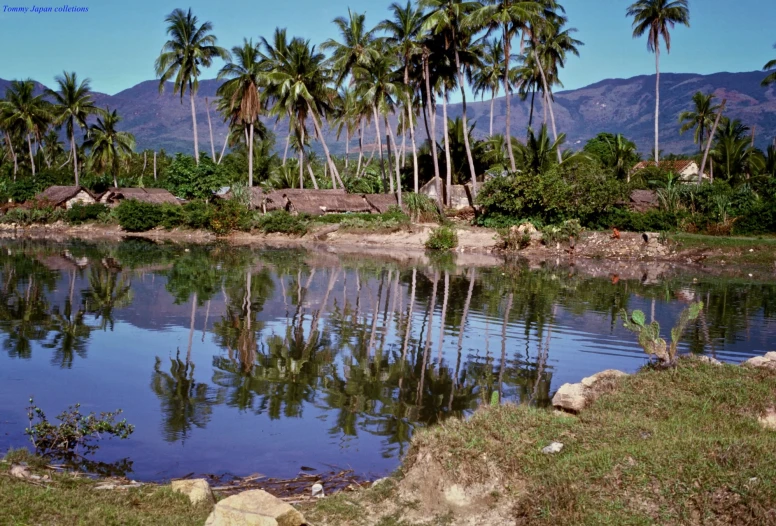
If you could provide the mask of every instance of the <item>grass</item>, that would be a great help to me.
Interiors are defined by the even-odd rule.
[[[27,457],[15,452],[0,464],[0,524],[11,525],[43,524],[50,525],[111,525],[115,524],[130,525],[202,525],[210,511],[210,507],[191,505],[186,496],[174,493],[167,487],[150,486],[125,490],[94,490],[98,482],[84,478],[76,478],[68,474],[55,474],[51,481],[41,481],[31,482],[11,477],[8,472],[12,461],[26,460],[34,473],[36,461],[33,457]]]
[[[681,251],[701,251],[708,252],[707,261],[718,263],[724,261],[755,265],[772,265],[776,259],[776,237],[767,236],[761,237],[714,236],[691,234],[671,234],[668,239]]]
[[[417,458],[417,451],[430,451],[441,460],[451,479],[468,485],[489,479],[493,464],[504,474],[498,502],[509,501],[510,512],[518,524],[559,525],[735,524],[740,525],[776,524],[776,432],[762,429],[756,417],[776,403],[776,373],[730,365],[716,366],[683,359],[675,370],[646,370],[621,380],[614,391],[606,394],[578,417],[559,416],[549,411],[511,404],[480,409],[468,421],[454,420],[418,432],[406,459]],[[558,455],[542,455],[541,448],[556,440],[566,446]],[[321,514],[327,524],[348,524],[347,520]],[[371,489],[357,502],[368,508]],[[347,516],[356,515],[351,495]]]

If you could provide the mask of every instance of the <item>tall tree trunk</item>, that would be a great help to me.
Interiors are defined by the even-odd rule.
[[[359,147],[359,152],[357,165],[356,176],[358,177],[360,174],[361,166],[363,158],[363,147],[364,133],[363,118],[359,118],[359,137],[358,141]]]
[[[32,143],[31,136],[28,132],[27,136],[29,151],[32,171],[32,175],[35,176],[36,172],[36,168],[34,158],[33,148]]]
[[[415,128],[413,120],[413,112],[411,104],[407,104],[407,110],[409,121],[409,127],[412,151],[413,159],[413,172],[414,192],[416,195],[419,191],[419,171],[415,135]]]
[[[406,119],[402,117],[401,122],[401,132],[402,136],[401,149],[401,155],[400,157],[402,169],[406,164],[406,136],[407,132],[406,127]],[[398,134],[398,129],[397,132]]]
[[[384,117],[384,124],[386,128],[386,145],[387,151],[388,169],[387,173],[389,180],[389,193],[392,194],[394,193],[394,179],[393,170],[392,161],[392,143],[390,131],[390,125],[388,121],[387,114]],[[393,148],[395,151],[395,145],[394,143]]]
[[[385,118],[389,141],[389,156],[390,154],[390,143],[392,143],[394,151],[396,186],[396,194],[399,208],[402,209],[402,193],[400,169],[398,152],[396,146],[396,141],[391,127],[386,116]]]
[[[437,367],[441,370],[442,351],[443,349],[445,323],[446,319],[449,296],[449,292],[450,276],[448,271],[444,271],[444,289],[439,336],[437,358]]]
[[[304,125],[300,123],[300,132],[299,161],[299,177],[300,189],[303,189],[303,181],[304,159]]]
[[[430,74],[429,69],[428,56],[424,55],[423,59],[427,101],[427,109],[431,122],[431,136],[430,138],[432,154],[434,165],[434,171],[436,184],[437,202],[440,207],[442,206],[442,197],[441,180],[439,168],[436,141],[436,128],[435,124],[436,118],[436,112],[432,100],[430,84]]]
[[[535,99],[535,94],[536,92],[534,88],[531,93],[531,101],[529,114],[528,129],[530,130],[532,123],[534,111]]]
[[[707,144],[703,156],[698,176],[698,185],[702,184],[702,179],[705,168],[706,163],[714,136],[727,101],[723,99],[717,114],[714,124],[710,133],[708,137]]]
[[[190,100],[192,119],[193,126],[194,148],[194,155],[197,166],[199,162],[198,134],[197,136],[197,122],[196,118],[195,107],[194,94],[190,90]]]
[[[254,142],[254,124],[252,121],[249,127],[249,138],[248,153],[249,157],[248,162],[248,179],[249,193],[253,185],[253,168],[254,160],[253,156]],[[211,136],[212,138],[212,131]]]
[[[217,164],[220,165],[223,159],[230,135],[230,131],[227,131],[223,146],[217,161]]]
[[[449,142],[449,126],[447,114],[447,94],[446,90],[442,97],[443,101],[443,129],[444,133],[443,137],[445,153],[446,170],[445,187],[445,203],[447,207],[451,207],[452,168],[450,147]]]
[[[493,133],[494,111],[494,105],[496,93],[494,89],[492,92],[490,108],[490,120],[489,133],[489,137],[493,137]]]
[[[553,108],[552,105],[552,97],[544,69],[535,47],[533,49],[534,58],[538,67],[542,81],[545,101],[545,105],[549,111],[554,140],[557,144],[558,137]],[[562,152],[559,144],[556,150],[559,165],[562,161]]]
[[[655,114],[654,135],[655,133],[655,144],[654,157],[656,166],[659,166],[659,105],[660,97],[659,90],[660,74],[659,65],[660,45],[659,47],[659,40],[656,47],[655,45],[656,63],[656,91]]]
[[[462,118],[464,142],[472,185],[472,196],[476,197],[477,192],[476,175],[473,158],[469,141],[467,114],[467,108],[464,77],[461,66],[457,46],[454,50],[455,54],[456,68],[458,73],[459,85],[462,98]]]
[[[308,163],[307,166],[308,172],[311,178],[313,185],[314,189],[317,190],[319,189],[314,173],[311,163]]]
[[[451,383],[451,391],[448,406],[448,410],[452,409],[453,400],[455,387],[458,380],[458,372],[462,356],[462,352],[464,331],[468,316],[469,308],[470,308],[474,284],[476,277],[476,270],[471,267],[469,286],[466,299],[464,304],[460,326],[459,335],[457,345],[457,358],[456,371]]]
[[[387,183],[384,164],[381,135],[379,127],[379,118],[377,104],[373,104],[373,116],[375,121],[376,139],[377,140],[380,159],[380,163],[381,173],[383,184],[384,189],[388,188],[387,187]]]
[[[10,134],[6,131],[6,140],[13,160],[14,166],[14,171],[13,173],[14,177],[14,181],[16,180],[16,176],[18,171],[18,160],[11,139]]]
[[[334,176],[344,189],[344,184],[343,184],[338,171],[332,159],[326,142],[322,132],[322,125],[318,121],[318,116],[311,106],[310,111],[317,136],[323,148],[329,166],[332,171]]]
[[[73,160],[75,180],[75,185],[78,186],[80,185],[80,182],[78,166],[77,149],[74,134],[71,134],[71,149],[73,156]]]
[[[505,58],[505,71],[503,79],[503,86],[505,91],[506,105],[505,139],[507,143],[507,148],[510,161],[511,171],[516,172],[516,165],[511,140],[510,120],[511,116],[511,110],[509,84],[510,50],[510,40],[508,37],[508,29],[506,25],[503,26],[503,35]]]
[[[346,141],[345,145],[346,153],[344,165],[345,166],[345,170],[347,171],[349,162],[349,149],[350,135],[350,131],[348,127],[346,125]]]
[[[156,182],[157,178],[157,153],[158,152],[154,151],[153,164],[153,169],[154,179]]]
[[[212,126],[209,108],[209,102],[207,97],[205,97],[206,108],[206,112],[208,124],[210,140],[211,150],[211,157],[214,163],[216,159],[215,154],[214,139]]]
[[[291,134],[290,121],[289,123],[289,127],[286,140],[283,157],[282,166],[285,166],[287,158],[287,155],[289,147]]]
[[[190,321],[190,331],[188,341],[186,365],[190,364],[191,360],[192,347],[195,322],[195,316],[197,304],[197,292],[195,291],[192,297],[192,305]]]

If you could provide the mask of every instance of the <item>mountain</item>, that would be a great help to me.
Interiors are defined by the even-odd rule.
[[[607,79],[583,88],[555,93],[554,107],[558,131],[567,134],[567,146],[577,149],[601,131],[623,134],[636,143],[642,154],[647,155],[652,148],[654,133],[654,74],[626,79]],[[691,108],[691,97],[697,91],[714,92],[718,99],[727,98],[726,115],[739,119],[755,129],[755,141],[762,148],[776,138],[776,85],[766,89],[759,85],[765,73],[757,71],[738,73],[717,73],[709,75],[663,73],[661,79],[660,147],[664,153],[688,153],[696,151],[691,132],[679,136],[678,114]],[[95,100],[100,105],[116,109],[123,118],[122,128],[135,134],[138,150],[163,148],[169,152],[191,152],[193,146],[189,100],[173,94],[170,85],[160,96],[157,81],[150,80],[113,95],[95,93]],[[202,80],[196,100],[200,150],[209,152],[211,147],[206,111],[205,98],[210,102],[215,149],[217,156],[223,146],[227,129],[214,108],[214,99],[219,80]],[[490,114],[490,100],[470,102],[467,107],[470,122],[476,122],[475,137],[480,138],[487,136]],[[530,99],[522,101],[513,94],[511,127],[514,137],[524,137],[530,108]],[[505,98],[496,98],[494,132],[503,133],[505,118]],[[283,149],[288,123],[271,120],[266,123],[277,135],[277,149]],[[344,140],[337,141],[333,131],[326,131],[327,142],[333,152],[344,153]],[[534,110],[534,127],[540,125],[544,113],[539,95]],[[452,119],[461,114],[461,104],[450,104],[447,112]],[[374,129],[370,126],[365,135],[367,144],[374,142]],[[421,118],[417,136],[422,141],[426,136]],[[4,93],[10,82],[0,79],[0,94]],[[351,151],[355,151],[357,142],[354,138],[351,142]],[[439,137],[441,143],[441,127],[437,126]]]

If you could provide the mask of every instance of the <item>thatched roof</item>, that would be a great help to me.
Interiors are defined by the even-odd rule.
[[[262,188],[254,186],[250,188],[250,208],[255,209],[260,209],[266,195],[262,189]],[[234,195],[233,191],[234,190],[230,189],[227,191],[216,195],[224,199],[232,199]]]
[[[263,195],[262,201],[266,211],[285,210],[294,211],[298,213],[306,213],[314,215],[321,215],[326,211],[333,212],[326,207],[334,205],[336,209],[339,205],[331,200],[343,197],[350,198],[344,189],[326,189],[322,190],[308,189],[283,189],[269,192]],[[350,201],[349,209],[341,211],[352,211],[353,203],[354,202]],[[367,205],[365,211],[371,211]],[[291,203],[298,203],[298,207]],[[364,200],[356,195],[362,201]],[[311,200],[315,202],[311,204]],[[260,204],[257,208],[261,208]]]
[[[82,191],[86,193],[93,198],[95,197],[85,188],[81,186],[51,186],[36,196],[36,200],[49,202],[56,206],[66,202],[76,196]]]
[[[630,196],[630,201],[627,205],[633,210],[639,212],[644,212],[648,210],[657,208],[659,205],[659,200],[656,192],[649,190],[634,190]]]
[[[398,207],[398,201],[395,194],[364,194],[363,197],[376,213],[385,213],[392,207]]]
[[[102,196],[101,201],[111,204],[116,203],[121,200],[135,200],[148,203],[157,204],[161,204],[165,203],[179,205],[180,203],[178,199],[165,189],[157,188],[111,188]]]

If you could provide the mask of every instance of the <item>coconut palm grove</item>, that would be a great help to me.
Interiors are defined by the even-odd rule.
[[[640,0],[624,9],[622,24],[632,24],[633,34],[655,58],[654,147],[643,153],[626,137],[603,129],[585,144],[569,145],[553,111],[554,91],[560,87],[567,58],[584,54],[584,43],[559,2],[549,0],[521,2],[424,1],[390,4],[384,20],[368,22],[365,14],[350,10],[332,21],[339,36],[319,43],[291,35],[284,28],[228,49],[219,45],[214,22],[199,19],[192,10],[176,9],[166,17],[167,39],[154,62],[160,92],[170,90],[191,108],[192,150],[172,155],[159,148],[136,152],[134,136],[122,130],[122,116],[109,107],[98,107],[92,98],[89,79],[67,70],[54,79],[56,88],[43,90],[33,79],[13,80],[0,103],[0,130],[2,134],[0,194],[11,212],[8,221],[39,221],[57,220],[35,196],[51,185],[79,185],[97,194],[111,187],[164,187],[181,199],[208,202],[221,187],[260,187],[265,190],[300,189],[342,189],[350,193],[395,195],[398,206],[429,207],[429,194],[440,209],[452,206],[455,185],[465,185],[476,225],[499,228],[528,221],[540,226],[576,220],[585,228],[757,234],[776,231],[772,186],[776,171],[776,145],[756,148],[755,129],[725,110],[726,100],[720,94],[696,92],[680,116],[680,133],[698,146],[694,155],[660,151],[660,56],[671,51],[672,33],[690,30],[691,10],[687,0]],[[638,214],[620,206],[634,189],[654,191],[660,205]],[[511,129],[510,104],[513,95],[531,103],[527,129]],[[491,101],[489,122],[474,122],[467,113],[467,92]],[[200,79],[215,74],[220,83],[215,101],[197,98]],[[493,101],[508,93],[503,130],[493,126]],[[229,132],[223,144],[214,144],[211,116],[228,124]],[[776,83],[774,60],[764,65],[763,91]],[[697,182],[677,172],[683,160],[696,163]],[[460,116],[448,118],[450,96],[460,96]],[[206,125],[210,130],[210,144],[199,144],[197,130]],[[90,214],[115,223],[117,214],[95,209]],[[196,106],[207,104],[207,122],[197,122]],[[278,136],[272,131],[282,122],[288,133]],[[240,228],[251,228],[250,220],[239,219]],[[217,72],[212,66],[218,58],[225,63]],[[489,131],[475,139],[474,127]],[[429,182],[433,192],[420,192]]]

